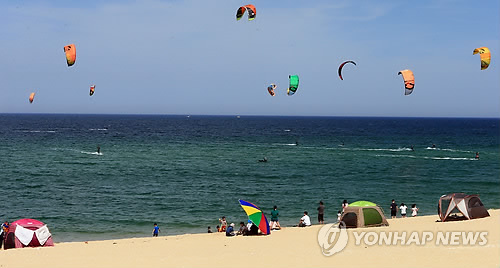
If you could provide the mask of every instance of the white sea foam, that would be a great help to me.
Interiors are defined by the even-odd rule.
[[[472,158],[465,158],[449,157],[425,157],[426,159],[443,160],[462,160],[473,161],[478,159]]]
[[[53,130],[25,130],[21,132],[28,133],[54,133],[57,131]]]
[[[411,150],[413,149],[404,147],[402,148],[396,148],[398,149],[390,148],[353,148],[350,150],[367,151],[387,151],[394,152],[409,151],[413,151]]]
[[[434,157],[422,156],[404,155],[384,155],[378,154],[375,156],[380,157],[385,157],[404,158],[417,158],[422,159],[441,160],[457,160],[474,161],[478,159],[473,158],[454,157]]]
[[[378,154],[374,156],[381,157],[387,157],[402,158],[417,158],[416,156],[410,155],[384,155]]]
[[[79,152],[83,154],[96,155],[104,155],[101,153],[95,152],[91,152],[81,151]]]

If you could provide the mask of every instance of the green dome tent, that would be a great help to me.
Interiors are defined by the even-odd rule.
[[[346,208],[344,209],[344,213],[340,221],[344,222],[347,228],[373,227],[378,226],[387,226],[389,225],[382,211],[379,206],[372,202],[366,201],[358,201],[351,204]]]
[[[355,202],[350,204],[349,206],[354,207],[365,207],[376,206],[378,205],[372,202],[366,201],[357,201]]]

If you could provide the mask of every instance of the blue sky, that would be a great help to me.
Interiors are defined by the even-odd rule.
[[[177,0],[163,1],[0,1],[0,113],[71,113],[160,114],[371,116],[500,117],[500,74],[498,69],[500,48],[500,1],[482,1],[480,5],[467,1],[442,0],[434,1],[263,1],[228,1]],[[417,81],[412,95],[405,96],[402,78],[396,74],[403,69],[412,69]],[[257,19],[235,21],[236,8],[249,2],[257,7]],[[491,66],[481,72],[479,55],[472,55],[473,48],[488,46],[492,52]],[[73,67],[66,67],[63,45],[76,43],[77,61]],[[300,86],[295,96],[285,96],[289,73],[300,75]],[[344,68],[342,82],[337,75],[338,64],[346,60],[355,60],[358,66],[349,65]],[[278,84],[277,97],[269,96],[266,89],[269,82]],[[96,94],[89,98],[88,93],[90,84],[96,84]],[[28,104],[28,94],[36,90],[35,103]]]

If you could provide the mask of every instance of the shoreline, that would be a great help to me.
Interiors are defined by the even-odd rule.
[[[347,229],[349,241],[345,249],[329,257],[324,256],[318,243],[318,232],[324,225],[314,225],[306,228],[286,227],[279,231],[275,231],[269,236],[248,236],[226,237],[224,233],[212,233],[188,234],[167,236],[104,240],[84,242],[66,242],[56,243],[54,247],[1,250],[0,257],[2,267],[163,267],[246,267],[250,266],[297,267],[329,267],[333,266],[356,267],[446,267],[452,262],[455,267],[498,267],[500,263],[500,231],[498,227],[500,220],[500,210],[489,209],[490,217],[465,221],[438,223],[438,215],[388,219],[389,227],[379,227]],[[487,232],[487,245],[437,245],[431,242],[424,245],[355,245],[355,232],[412,232],[420,232]]]
[[[61,232],[56,234],[54,243],[59,244],[66,243],[93,242],[99,241],[122,240],[127,239],[150,238],[150,236],[129,236],[104,238],[100,238],[92,239],[95,237],[101,236],[105,233],[100,233],[96,234],[92,233],[87,234],[92,234],[92,238],[85,239],[85,235],[78,235],[78,237],[82,237],[82,239],[77,239],[66,241],[61,241],[57,239],[58,234],[71,233],[69,232]],[[172,230],[167,224],[166,231],[167,235],[160,233],[160,237],[170,237],[186,235],[192,235],[207,234],[206,227],[205,225],[201,226],[198,228],[191,228],[194,229],[200,229],[200,232],[189,232],[191,231],[183,232],[172,232]],[[282,229],[294,228],[298,226],[291,224],[283,226],[282,224]],[[422,214],[417,215],[418,218],[423,217],[435,216],[437,214]],[[395,219],[391,219],[390,215],[383,214],[389,222]],[[334,224],[338,222],[325,221],[325,224]],[[497,210],[500,211],[500,208],[491,208],[487,211],[493,210],[493,211]],[[311,219],[313,220],[313,226],[318,226],[319,224],[314,221],[316,219]],[[236,226],[235,227],[237,230],[239,227],[238,222],[234,222]],[[398,218],[395,220],[403,219],[398,213]],[[214,223],[212,227],[214,231],[216,224]],[[407,219],[414,217],[408,216]],[[148,224],[148,230],[153,228],[151,227],[150,229]],[[50,230],[50,225],[48,225],[48,226]],[[159,227],[162,229],[162,226]],[[147,234],[148,232],[143,233]],[[217,232],[213,232],[216,234]]]

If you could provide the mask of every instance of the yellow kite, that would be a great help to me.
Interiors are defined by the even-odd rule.
[[[473,51],[473,55],[480,53],[481,66],[481,70],[483,70],[487,69],[490,63],[491,59],[491,55],[490,50],[486,47],[479,47],[481,48],[477,48]]]

